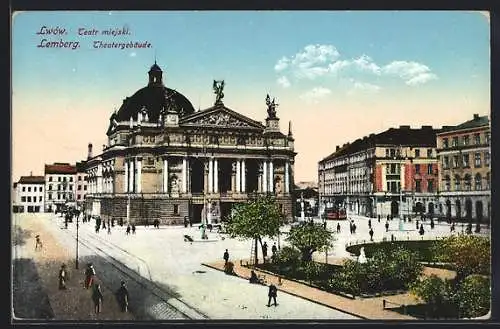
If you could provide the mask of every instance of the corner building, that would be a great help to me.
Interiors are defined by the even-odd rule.
[[[274,103],[267,99],[268,114],[264,124],[242,115],[224,105],[222,90],[224,83],[214,81],[216,100],[214,106],[196,112],[190,101],[176,90],[166,87],[163,82],[163,70],[155,63],[148,72],[149,80],[147,86],[139,90],[133,96],[125,98],[120,108],[111,115],[107,132],[108,142],[100,155],[93,156],[91,143],[88,158],[85,164],[89,188],[85,201],[85,213],[99,215],[105,220],[114,218],[137,224],[148,224],[157,219],[163,224],[182,224],[186,216],[195,224],[206,218],[208,223],[219,221],[229,214],[234,204],[247,201],[261,194],[272,193],[276,198],[285,217],[293,216],[291,189],[294,184],[294,142],[290,123],[288,134],[281,133]]]
[[[437,135],[438,158],[440,167],[439,173],[440,189],[440,206],[444,214],[449,219],[471,221],[489,224],[491,217],[491,176],[490,153],[490,123],[488,117],[474,114],[473,118],[456,126],[444,127]]]

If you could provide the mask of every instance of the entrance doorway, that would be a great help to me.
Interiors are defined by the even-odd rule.
[[[452,201],[448,200],[446,202],[446,216],[448,219],[451,218],[451,202]]]
[[[468,221],[472,221],[472,201],[469,199],[467,199],[465,203],[466,214],[466,218]]]
[[[456,200],[456,217],[457,219],[461,219],[461,205],[460,200]]]
[[[202,219],[202,216],[203,204],[191,204],[191,221],[193,224],[196,223],[201,223]]]
[[[477,222],[481,223],[483,219],[483,205],[482,201],[476,201],[476,214]]]
[[[399,214],[399,205],[397,201],[392,201],[391,204],[391,216],[398,216]]]
[[[203,161],[200,159],[196,158],[192,158],[190,162],[191,162],[191,184],[190,188],[192,193],[203,193],[204,191],[204,186],[205,182],[204,180],[205,176],[204,173],[205,169],[205,165]]]
[[[431,218],[435,217],[434,216],[434,203],[430,202],[428,205],[428,212]]]

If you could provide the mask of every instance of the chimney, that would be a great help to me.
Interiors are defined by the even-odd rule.
[[[336,151],[337,151],[341,148],[340,147],[338,144],[336,147]]]
[[[92,157],[92,143],[89,143],[88,146],[88,155],[87,159],[91,159]]]
[[[478,120],[479,118],[479,114],[474,114],[473,117],[474,120]]]

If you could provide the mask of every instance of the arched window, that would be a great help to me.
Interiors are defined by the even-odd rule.
[[[480,174],[478,172],[475,176],[475,190],[481,190],[482,188],[482,178]]]
[[[471,176],[468,174],[466,174],[464,178],[464,187],[466,191],[470,191],[471,189]]]
[[[451,187],[451,180],[449,175],[446,175],[445,178],[445,189],[446,191],[450,191]]]
[[[456,191],[460,191],[461,187],[461,182],[460,182],[461,180],[459,175],[456,175],[454,179],[455,186],[454,190]]]

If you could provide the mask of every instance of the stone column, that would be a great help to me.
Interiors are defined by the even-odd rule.
[[[216,158],[212,161],[214,161],[214,192],[217,193],[218,193],[219,189],[218,188],[218,175],[219,177],[218,168],[218,160]]]
[[[129,192],[134,192],[134,178],[135,176],[134,163],[133,159],[130,159],[129,166],[130,166],[129,171],[130,176],[129,179]]]
[[[241,188],[242,192],[246,192],[246,168],[245,159],[242,159],[241,162]]]
[[[237,159],[236,166],[236,191],[237,193],[241,192],[241,164],[239,159]]]
[[[208,192],[211,193],[213,192],[213,163],[212,158],[210,158],[208,159],[209,163],[209,168],[208,181],[209,185],[208,188]]]
[[[164,158],[163,159],[163,185],[162,183],[163,189],[163,193],[168,193],[168,161],[166,157]]]
[[[183,157],[182,168],[182,191],[183,193],[187,193],[187,158],[185,157]]]
[[[264,160],[263,163],[263,179],[262,177],[263,185],[263,191],[261,192],[268,192],[268,173],[267,160]]]
[[[137,193],[141,193],[142,189],[142,158],[138,157],[137,159],[136,157],[136,169],[137,173],[136,178],[136,191]]]
[[[270,160],[269,165],[269,192],[274,192],[274,171],[273,164],[272,160]]]
[[[287,160],[285,163],[285,186],[284,191],[285,193],[289,193],[289,164]]]

